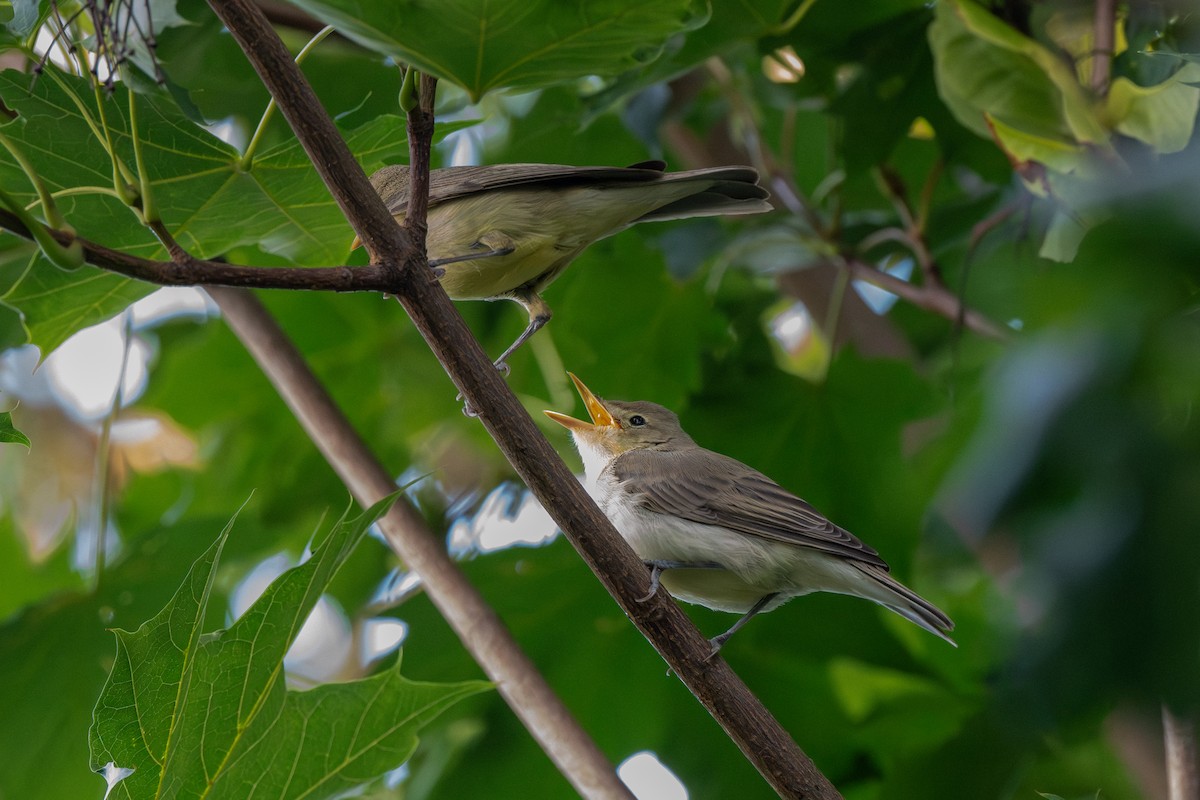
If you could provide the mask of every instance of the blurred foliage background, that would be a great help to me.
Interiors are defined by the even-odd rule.
[[[760,468],[879,550],[899,577],[956,619],[956,650],[870,604],[838,596],[807,596],[753,622],[723,654],[847,798],[1165,798],[1161,708],[1193,721],[1200,701],[1200,318],[1196,289],[1200,270],[1200,14],[1190,0],[1000,2],[863,0],[852,8],[827,0],[585,1],[578,16],[551,0],[508,6],[300,0],[267,8],[296,51],[324,19],[340,30],[311,51],[303,69],[368,170],[406,158],[396,61],[416,64],[440,76],[438,164],[532,161],[616,165],[663,157],[675,169],[734,163],[758,166],[778,208],[770,216],[641,226],[594,245],[545,293],[555,319],[511,360],[510,385],[531,412],[577,410],[565,368],[605,397],[654,400],[674,408],[697,441]],[[229,624],[247,579],[295,561],[324,519],[344,509],[347,494],[228,329],[208,310],[154,317],[125,310],[155,288],[89,269],[61,272],[23,240],[4,234],[0,246],[0,441],[30,439],[0,445],[0,798],[100,797],[100,781],[87,770],[90,715],[115,654],[111,627],[133,630],[159,610],[243,502],[215,583],[214,625]],[[488,536],[549,537],[480,424],[461,415],[453,387],[397,305],[376,296],[276,292],[261,295],[379,456],[402,480],[429,475],[408,492],[582,723],[615,762],[652,750],[696,798],[771,796],[769,789],[630,625],[564,541],[495,549]],[[165,82],[128,79],[97,95],[57,59],[31,78],[50,4],[13,3],[2,41],[16,70],[0,74],[0,96],[8,112],[0,186],[23,203],[36,198],[13,149],[27,156],[79,233],[114,248],[161,258],[157,242],[112,191],[110,151],[134,164],[127,86],[136,88],[145,168],[167,225],[194,254],[254,265],[363,263],[350,232],[278,116],[259,133],[253,162],[242,158],[269,99],[244,57],[203,2],[153,2],[157,48],[133,48],[128,61]],[[381,541],[367,537],[329,587],[323,663],[289,662],[293,686],[365,676],[395,657],[371,643],[382,619],[404,622],[404,674],[426,682],[477,679],[482,673]],[[472,696],[429,725],[405,770],[370,788],[375,798],[564,797],[569,788],[494,692]],[[96,358],[32,366],[87,326],[108,319],[132,378],[89,410],[65,394],[59,378],[103,372]],[[525,325],[512,303],[462,303],[458,306],[489,352],[498,353]],[[718,633],[730,620],[705,609],[688,609],[702,631]],[[545,432],[576,467],[565,432],[545,420]],[[113,140],[106,145],[87,124],[103,112]],[[108,527],[102,580],[95,559],[99,528]]]

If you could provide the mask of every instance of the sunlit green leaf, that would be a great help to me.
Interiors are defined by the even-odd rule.
[[[989,134],[985,114],[1032,135],[1107,148],[1108,133],[1096,117],[1073,69],[1060,57],[996,17],[973,0],[947,0],[936,5],[934,22],[929,29],[929,39],[934,55],[938,85],[941,96],[961,123],[986,138]]]
[[[230,629],[201,636],[217,562],[230,530],[228,526],[205,555],[196,562],[178,593],[162,612],[134,633],[119,631],[116,663],[98,702],[91,734],[92,764],[95,770],[109,763],[134,771],[117,786],[118,796],[133,798],[186,795],[237,798],[262,790],[279,797],[333,797],[402,764],[416,746],[416,730],[454,703],[487,687],[484,683],[417,684],[400,677],[397,667],[372,678],[289,693],[283,683],[282,658],[332,576],[393,497],[351,522],[340,522],[307,562],[282,574]]]
[[[1144,88],[1123,77],[1115,79],[1106,99],[1105,113],[1110,116],[1119,132],[1142,141],[1161,153],[1173,153],[1184,149],[1191,139],[1200,107],[1200,87],[1194,84],[1200,80],[1200,63],[1189,63],[1160,85]]]

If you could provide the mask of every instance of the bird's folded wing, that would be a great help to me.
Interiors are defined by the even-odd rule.
[[[434,206],[457,198],[483,192],[538,184],[544,186],[639,182],[656,180],[662,177],[665,166],[662,162],[644,162],[630,167],[578,167],[565,165],[526,163],[479,166],[450,167],[432,171],[430,182],[430,205]],[[407,190],[388,208],[393,214],[398,213],[407,207]]]
[[[618,457],[610,467],[623,487],[643,508],[660,514],[677,516],[696,523],[716,525],[745,534],[783,543],[811,548],[875,565],[887,570],[887,565],[875,551],[847,531],[833,524],[805,501],[789,492],[764,475],[733,459],[702,448],[689,448],[676,451],[635,450]]]

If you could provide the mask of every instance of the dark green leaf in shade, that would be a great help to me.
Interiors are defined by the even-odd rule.
[[[714,311],[699,276],[681,283],[665,274],[662,254],[650,249],[639,234],[628,232],[596,244],[583,254],[545,295],[556,313],[552,334],[564,366],[609,396],[653,400],[678,408],[689,388],[699,385],[703,352],[720,345],[725,337],[720,315]],[[685,223],[674,230],[690,229],[693,223]]]
[[[787,15],[797,4],[789,0],[721,0],[710,4],[710,14],[703,25],[679,34],[669,41],[662,56],[651,64],[641,66],[618,76],[604,89],[587,97],[586,103],[590,111],[589,121],[624,98],[641,93],[651,87],[665,88],[662,84],[703,63],[707,58],[718,55],[763,36],[780,32]]]
[[[611,76],[654,60],[669,37],[704,19],[704,6],[691,0],[666,0],[650,3],[639,0],[594,0],[584,3],[561,3],[554,0],[450,0],[433,4],[410,0],[387,3],[366,3],[355,0],[294,0],[294,3],[362,45],[461,86],[475,100],[500,87],[530,89],[576,80],[581,75]]]

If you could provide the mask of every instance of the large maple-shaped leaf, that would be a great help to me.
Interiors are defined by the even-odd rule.
[[[452,704],[489,686],[479,681],[445,684],[410,682],[394,668],[371,678],[298,692],[287,691],[281,661],[333,574],[387,504],[386,500],[353,522],[340,522],[308,561],[282,574],[247,612],[227,630],[202,635],[201,630],[227,529],[193,566],[176,595],[160,613],[135,632],[117,631],[117,659],[95,709],[90,738],[93,768],[99,770],[110,764],[131,772],[113,788],[112,796],[131,798],[315,798],[339,795],[402,764],[417,746],[416,731]]]
[[[154,200],[167,228],[193,256],[216,257],[234,248],[251,246],[299,265],[332,265],[344,262],[352,236],[351,229],[297,142],[293,141],[260,154],[247,168],[237,150],[191,121],[167,97],[137,95],[137,129]],[[49,68],[37,79],[11,70],[0,74],[0,99],[19,115],[2,129],[28,159],[50,190],[59,195],[60,210],[81,236],[140,257],[164,258],[164,249],[127,206],[112,194],[112,161],[97,134],[101,122],[111,138],[114,152],[132,169],[135,161],[129,118],[129,93],[118,84],[111,97],[98,102],[86,81]],[[64,273],[35,253],[0,300],[22,313],[32,341],[48,352],[77,330],[112,316],[155,287],[90,268]],[[380,117],[344,134],[350,146],[368,172],[401,154],[406,148],[403,119]],[[33,188],[10,155],[0,150],[0,186],[23,202],[34,202]]]
[[[475,101],[492,89],[503,87],[528,89],[574,80],[587,75],[614,76],[655,59],[668,38],[706,19],[705,4],[687,0],[472,0],[370,2],[364,0],[292,0],[297,5],[363,45],[463,87]]]

